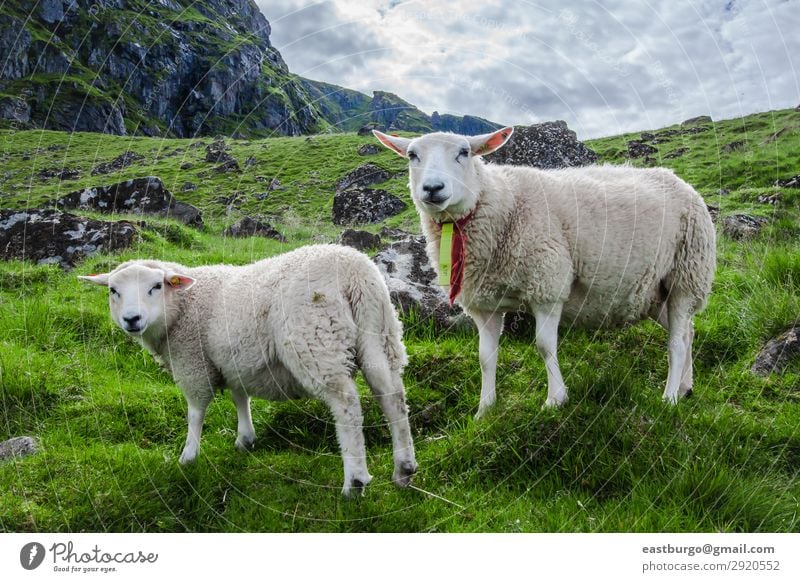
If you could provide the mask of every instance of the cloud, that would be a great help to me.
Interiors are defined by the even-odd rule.
[[[565,119],[582,139],[667,125],[695,115],[710,114],[717,119],[796,105],[800,100],[798,68],[800,12],[789,0],[650,0],[643,2],[620,0],[569,5],[556,0],[485,2],[481,0],[444,1],[352,0],[256,0],[272,25],[272,39],[293,72],[369,93],[374,90],[389,90],[428,112],[478,115],[502,123],[524,124],[551,119]]]

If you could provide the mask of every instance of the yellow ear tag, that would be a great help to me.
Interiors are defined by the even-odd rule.
[[[451,269],[452,265],[451,261],[453,228],[453,223],[449,222],[441,224],[442,228],[440,242],[439,265],[439,271],[438,284],[441,286],[450,286]]]
[[[170,282],[171,286],[175,287],[179,287],[181,283],[179,276],[175,276],[170,279]]]

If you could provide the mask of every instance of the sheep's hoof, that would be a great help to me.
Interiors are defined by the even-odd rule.
[[[662,398],[664,402],[669,404],[673,406],[677,405],[678,399],[678,395],[676,394],[664,394]]]
[[[188,453],[184,450],[179,459],[179,464],[185,466],[194,463],[197,457],[197,453]]]
[[[408,487],[411,483],[413,475],[416,473],[418,466],[415,461],[404,461],[397,467],[393,476],[393,480],[396,485],[400,487]]]
[[[689,398],[693,396],[693,390],[694,389],[690,388],[684,392],[683,395],[684,398]]]
[[[542,410],[557,409],[561,407],[566,403],[568,399],[566,395],[561,396],[547,398],[545,402],[542,406]]]
[[[255,445],[255,440],[256,440],[254,436],[249,436],[239,435],[235,442],[235,448],[242,452],[248,452],[253,450]]]
[[[364,496],[367,484],[373,479],[370,475],[366,475],[366,477],[357,478],[355,477],[350,480],[348,484],[346,481],[342,491],[343,496],[350,499],[360,496]]]

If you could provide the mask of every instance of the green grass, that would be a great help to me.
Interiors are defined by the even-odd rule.
[[[499,406],[482,422],[473,421],[480,385],[476,335],[468,332],[439,333],[410,313],[405,318],[409,362],[405,379],[420,470],[414,483],[420,490],[397,490],[391,483],[391,443],[385,421],[361,379],[370,469],[375,478],[364,497],[347,502],[340,497],[342,470],[331,417],[320,402],[254,403],[253,417],[259,440],[253,453],[235,452],[235,409],[225,393],[209,408],[199,463],[187,468],[177,464],[186,429],[184,400],[167,373],[110,322],[103,290],[80,284],[74,275],[105,270],[130,257],[166,258],[192,265],[217,262],[242,264],[310,243],[334,240],[340,231],[329,222],[334,181],[368,159],[400,175],[381,187],[406,197],[402,161],[388,152],[362,159],[355,150],[371,139],[348,135],[229,142],[239,163],[252,156],[257,162],[240,175],[215,175],[191,141],[37,132],[0,133],[2,207],[34,207],[76,188],[144,175],[159,175],[178,197],[204,208],[207,225],[202,232],[159,219],[123,254],[92,257],[73,272],[16,262],[0,264],[0,440],[25,433],[37,436],[43,447],[41,454],[0,464],[0,531],[501,531],[800,531],[800,367],[796,363],[783,374],[758,379],[748,371],[762,343],[800,318],[800,255],[797,193],[785,189],[777,207],[757,203],[758,194],[775,192],[770,182],[793,172],[783,166],[790,153],[754,150],[748,161],[713,160],[711,142],[744,126],[755,141],[791,119],[787,111],[716,124],[717,130],[686,137],[701,154],[663,161],[694,182],[724,214],[746,212],[768,216],[771,224],[753,240],[741,244],[719,236],[719,267],[710,304],[697,321],[695,395],[672,409],[660,402],[667,371],[665,332],[652,323],[611,331],[567,330],[561,337],[560,358],[571,401],[560,411],[544,411],[546,372],[530,339],[502,338],[498,373]],[[222,229],[242,212],[266,214],[287,237],[287,244],[263,239],[232,240],[221,236]],[[110,175],[91,177],[91,168],[128,150],[144,155],[144,163]],[[81,169],[81,180],[61,183],[38,179],[40,169],[64,166]],[[242,210],[229,216],[215,198],[238,190],[246,194]],[[592,142],[604,160],[619,161],[617,150],[625,137]],[[261,201],[254,198],[274,176],[286,187]],[[417,229],[411,208],[387,223]],[[786,134],[782,147],[796,148],[796,134]],[[197,191],[180,193],[185,181],[196,183]],[[713,194],[720,184],[732,190],[726,197]]]

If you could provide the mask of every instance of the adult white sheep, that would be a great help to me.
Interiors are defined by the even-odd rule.
[[[413,139],[373,132],[384,145],[409,160],[410,192],[420,215],[430,259],[440,272],[452,266],[449,281],[450,301],[456,300],[476,322],[480,332],[479,357],[483,376],[478,418],[495,403],[495,379],[498,345],[505,311],[524,310],[536,318],[536,345],[546,365],[549,386],[545,406],[559,406],[568,399],[557,358],[557,335],[560,322],[602,328],[652,317],[669,330],[669,371],[663,399],[673,404],[692,389],[693,315],[705,305],[715,271],[715,231],[702,197],[669,170],[606,166],[554,170],[487,164],[480,157],[500,148],[512,135],[512,127],[473,137],[438,132]]]
[[[109,287],[109,304],[113,320],[166,366],[183,392],[188,404],[188,436],[179,462],[190,463],[197,457],[204,416],[216,390],[229,386],[238,413],[237,449],[248,450],[256,440],[250,412],[250,396],[276,400],[312,397],[326,402],[333,415],[344,464],[344,495],[363,489],[372,478],[367,471],[362,412],[353,375],[359,366],[389,423],[394,452],[394,483],[406,487],[417,468],[410,431],[401,372],[407,360],[402,340],[402,328],[378,268],[364,255],[343,245],[314,245],[245,266],[218,265],[189,268],[173,263],[144,260],[128,261],[109,273],[78,278]]]

